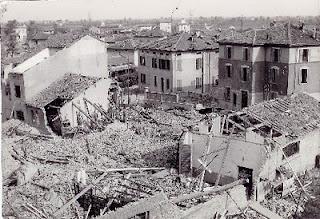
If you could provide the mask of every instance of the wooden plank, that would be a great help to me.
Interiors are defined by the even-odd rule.
[[[212,194],[228,190],[236,186],[241,185],[242,185],[248,181],[244,179],[241,179],[225,185],[224,186],[216,187],[213,188],[205,191],[203,192],[195,192],[190,194],[178,196],[178,197],[170,199],[171,202],[173,203],[177,203],[185,201],[190,199],[202,197],[203,196]]]
[[[250,203],[249,204],[249,208],[250,208],[258,213],[263,216],[269,219],[284,219],[277,214],[264,207],[257,202],[252,202]]]

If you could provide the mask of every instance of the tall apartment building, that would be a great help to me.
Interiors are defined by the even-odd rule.
[[[142,46],[139,50],[139,63],[138,67],[139,79],[139,84],[141,88],[148,87],[150,91],[162,92],[166,93],[183,91],[208,92],[217,79],[218,75],[218,44],[211,39],[186,33],[181,33]]]
[[[249,30],[244,32],[239,33],[235,32],[226,38],[219,41],[219,86],[222,91],[219,101],[222,107],[230,109],[240,109],[256,103],[278,97],[300,92],[306,92],[312,94],[320,93],[320,42],[315,29],[313,32],[304,30],[303,26],[287,25],[277,25],[264,29]]]

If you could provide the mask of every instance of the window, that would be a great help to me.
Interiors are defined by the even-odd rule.
[[[177,89],[178,91],[182,91],[182,80],[177,80]]]
[[[152,68],[157,68],[157,59],[156,58],[152,58]]]
[[[138,214],[133,217],[129,218],[130,219],[150,219],[150,212],[148,211],[143,213]]]
[[[236,106],[237,106],[237,94],[235,93],[233,93],[233,105]]]
[[[248,81],[249,79],[249,67],[245,66],[246,67],[242,67],[241,70],[241,80],[244,81]]]
[[[24,113],[21,111],[16,111],[16,118],[22,121],[24,121]]]
[[[287,158],[288,157],[293,156],[295,154],[299,153],[299,148],[300,142],[298,141],[299,142],[295,142],[290,144],[283,148],[283,151]],[[283,158],[284,159],[285,159],[284,155]]]
[[[302,62],[308,62],[309,60],[309,50],[307,49],[303,49],[302,52]]]
[[[181,53],[177,53],[177,56],[181,56]]]
[[[243,47],[243,59],[244,61],[248,61],[249,59],[249,48],[245,47],[244,49]]]
[[[146,66],[145,65],[145,57],[141,56],[140,57],[140,65]]]
[[[225,99],[226,101],[230,101],[230,97],[231,89],[232,88],[228,87],[225,89]]]
[[[170,60],[159,59],[159,68],[162,69],[166,70],[170,70]]]
[[[248,100],[249,98],[248,91],[241,91],[241,108],[248,107]]]
[[[202,86],[202,78],[200,77],[196,77],[196,88],[201,88]]]
[[[232,57],[232,47],[231,46],[227,46],[226,49],[226,57],[227,59],[231,59]]]
[[[273,57],[273,62],[279,62],[280,60],[280,49],[278,48],[273,48],[273,53],[272,51]]]
[[[302,70],[301,68],[301,83],[307,83],[307,79],[308,69],[307,68],[303,68]]]
[[[21,90],[20,86],[16,85],[15,86],[15,95],[17,98],[21,98]]]
[[[145,84],[146,82],[146,75],[145,74],[141,74],[141,83]]]
[[[227,77],[230,77],[228,78],[232,77],[232,65],[230,64],[226,64],[226,73]]]
[[[167,90],[170,89],[170,80],[168,79],[166,79],[166,88]]]
[[[154,86],[157,87],[157,76],[154,76]]]
[[[10,97],[11,95],[10,83],[7,83],[5,86],[5,95]]]
[[[275,67],[272,67],[271,69],[270,76],[270,80],[268,80],[272,83],[276,83],[276,82],[278,76],[276,75],[279,75],[279,68]]]
[[[196,70],[202,69],[202,58],[196,58]]]

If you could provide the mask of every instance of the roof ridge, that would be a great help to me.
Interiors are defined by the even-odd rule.
[[[183,35],[184,37],[184,33],[182,33],[177,41],[173,47],[175,49],[176,49],[178,44],[182,38]]]

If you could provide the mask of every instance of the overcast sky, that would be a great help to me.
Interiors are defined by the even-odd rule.
[[[4,20],[14,19],[21,20],[31,20],[72,19],[82,19],[90,17],[93,19],[115,19],[127,17],[136,18],[147,18],[170,17],[172,10],[178,6],[178,10],[175,12],[174,17],[183,17],[187,18],[191,16],[197,17],[201,16],[283,16],[308,15],[312,16],[316,15],[320,15],[320,0],[48,0],[50,1],[33,2],[10,2],[7,7],[7,11],[4,15]]]

